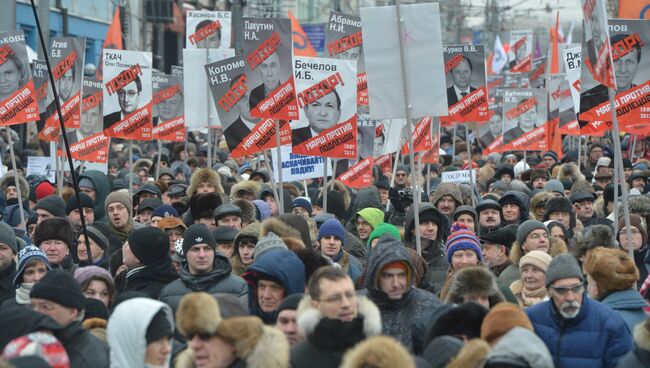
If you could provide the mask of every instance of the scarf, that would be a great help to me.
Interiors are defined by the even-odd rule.
[[[129,218],[129,219],[126,225],[123,230],[115,228],[109,220],[108,227],[109,231],[114,234],[123,242],[125,242],[133,229],[134,222],[132,218]]]
[[[547,291],[545,286],[533,290],[529,290],[523,287],[523,283],[521,280],[517,280],[512,284],[511,289],[515,295],[519,296],[519,298],[523,308],[532,306],[541,302],[545,299],[547,295]]]
[[[18,289],[16,289],[16,300],[19,305],[23,305],[30,304],[30,293],[35,283],[22,283]]]

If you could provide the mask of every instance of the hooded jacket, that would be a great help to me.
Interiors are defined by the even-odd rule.
[[[425,312],[440,304],[440,300],[433,294],[427,291],[414,287],[415,270],[410,260],[410,256],[407,250],[401,243],[390,236],[386,235],[381,238],[373,251],[368,263],[368,274],[366,280],[366,289],[359,292],[366,295],[380,308],[382,322],[382,333],[395,338],[407,348],[412,351],[412,324],[423,316]],[[382,270],[387,264],[400,261],[409,266],[408,289],[399,300],[390,299],[386,293],[381,290],[378,284]]]
[[[615,367],[618,361],[632,349],[632,339],[623,319],[610,308],[589,298],[585,290],[580,310],[577,316],[567,320],[560,314],[552,300],[542,302],[525,310],[534,328],[535,333],[543,340],[552,355],[555,367],[590,368]]]
[[[82,172],[84,173],[79,176],[78,181],[85,178],[90,180],[93,184],[95,188],[96,198],[95,202],[94,219],[95,222],[103,221],[107,221],[105,210],[105,200],[110,192],[110,184],[107,175],[97,170],[89,170]]]
[[[247,266],[243,264],[238,251],[238,243],[241,238],[246,237],[254,238],[257,242],[258,237],[259,238],[261,226],[259,222],[255,222],[248,225],[241,229],[235,237],[233,241],[234,247],[235,248],[233,254],[230,259],[232,267],[232,273],[237,276],[241,276],[244,272],[246,270]]]
[[[299,326],[305,333],[307,340],[291,348],[291,368],[324,368],[339,367],[346,351],[352,348],[358,343],[369,337],[378,335],[382,332],[380,312],[370,300],[363,296],[357,297],[358,309],[358,317],[352,321],[346,322],[339,320],[325,318],[322,313],[311,305],[311,298],[307,296],[301,300],[297,310],[297,322]]]
[[[178,278],[178,275],[172,266],[170,257],[165,258],[152,264],[128,271],[125,281],[120,289],[120,293],[127,291],[138,291],[146,293],[153,299],[158,299],[162,289],[168,284]]]
[[[18,178],[18,184],[17,186],[20,191],[21,197],[24,202],[28,200],[30,196],[30,188],[29,184],[25,178],[19,175]],[[13,171],[6,174],[0,181],[0,192],[4,195],[8,186],[10,182],[15,180],[15,176]]]
[[[159,299],[169,305],[175,315],[177,309],[181,299],[185,295],[191,292],[203,291],[213,295],[220,294],[232,294],[238,297],[242,303],[246,303],[246,297],[248,292],[245,281],[238,276],[231,274],[232,268],[227,257],[218,252],[215,252],[213,267],[209,273],[197,275],[191,274],[185,261],[181,267],[178,279],[171,282],[162,289]]]
[[[174,319],[171,310],[169,306],[159,301],[146,298],[136,298],[126,301],[116,307],[108,322],[107,331],[107,338],[110,349],[110,367],[114,368],[135,367],[145,367],[145,356],[147,344],[146,339],[146,332],[154,316],[162,309],[173,329],[174,323]]]
[[[650,322],[646,321],[645,323],[637,325],[634,330],[634,350],[628,353],[624,358],[620,360],[617,367],[620,368],[646,368],[650,366]]]
[[[648,317],[644,310],[649,305],[641,296],[637,290],[630,289],[628,290],[623,290],[610,293],[603,298],[600,302],[608,306],[618,313],[622,317],[626,324],[630,333],[633,333],[635,326],[645,321]]]
[[[505,202],[506,204],[505,197],[513,199],[515,203],[520,209],[520,218],[518,223],[520,224],[528,220],[529,216],[530,199],[525,193],[516,191],[508,191],[502,196],[499,202],[503,207]]]
[[[553,368],[553,363],[551,355],[541,339],[532,332],[522,327],[514,327],[500,338],[488,354],[485,365],[487,367],[497,367],[516,362],[531,368]]]
[[[369,187],[367,188],[363,188],[358,191],[348,211],[349,216],[348,217],[350,220],[347,227],[353,234],[357,235],[355,229],[356,227],[354,222],[356,218],[355,214],[362,210],[370,208],[378,209],[382,211],[382,223],[383,221],[383,210],[386,208],[381,203],[376,187]]]
[[[303,293],[305,286],[305,266],[293,251],[285,250],[275,250],[266,253],[261,257],[253,262],[242,276],[248,285],[248,300],[249,312],[253,315],[260,317],[267,324],[274,324],[277,316],[275,311],[268,313],[263,311],[259,305],[257,291],[257,283],[261,276],[268,276],[280,282],[284,288],[284,293],[285,297],[296,293]]]
[[[456,202],[458,207],[463,204],[462,195],[458,186],[456,183],[440,183],[432,195],[430,201],[434,206],[441,198],[447,195],[451,196]]]

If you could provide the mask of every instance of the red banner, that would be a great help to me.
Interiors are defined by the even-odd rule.
[[[109,147],[110,139],[102,133],[97,133],[78,142],[70,144],[71,155],[73,159],[82,161],[100,163],[106,163],[108,159]],[[61,150],[57,151],[58,156],[62,156]]]
[[[259,103],[251,112],[252,117],[271,119],[273,118],[287,120],[296,120],[299,118],[297,101],[295,95],[295,88],[294,79],[292,76],[288,81],[284,83],[277,88],[266,98]]]
[[[380,156],[374,160],[374,164],[378,165],[383,173],[391,173],[392,171],[392,154],[386,154],[381,156]]]
[[[449,108],[449,115],[440,117],[441,122],[447,123],[456,122],[485,122],[489,120],[488,107],[488,99],[487,92],[485,87],[481,87],[464,97],[457,103],[453,105]]]
[[[28,83],[22,88],[20,88],[10,96],[0,103],[0,126],[12,125],[35,121],[39,120],[38,105],[35,92],[33,80],[30,79]]]
[[[432,141],[430,132],[431,130],[432,117],[424,117],[419,120],[414,129],[411,135],[413,140],[414,152],[420,152],[429,150],[432,146]],[[402,146],[401,154],[405,155],[410,153],[408,142]]]
[[[499,153],[505,151],[503,147],[503,138],[504,138],[503,134],[501,134],[488,146],[483,150],[483,155],[486,156],[490,154],[491,153]]]
[[[617,93],[614,99],[614,103],[618,120],[621,125],[621,129],[626,129],[641,125],[646,127],[649,123],[650,113],[650,107],[646,106],[650,101],[650,80],[642,84],[629,89],[623,92]],[[587,134],[599,130],[608,130],[611,125],[611,108],[609,100],[608,100],[579,115],[581,120],[589,121],[589,124],[583,128],[583,134]],[[604,122],[606,124],[592,124],[592,123]]]
[[[272,148],[277,147],[276,140],[277,142],[275,122],[274,119],[265,119],[257,124],[241,143],[231,152],[231,157],[241,157]],[[291,144],[291,128],[287,120],[279,120],[281,145],[286,145]]]
[[[361,105],[368,106],[369,104],[368,94],[367,79],[367,73],[359,73],[357,76],[357,105]]]
[[[81,96],[81,92],[79,92],[73,96],[64,103],[61,107],[61,111],[63,116],[65,129],[66,128],[76,129],[79,128],[80,120],[80,114],[78,110],[80,107]],[[60,127],[59,122],[58,114],[55,109],[52,115],[47,119],[45,124],[54,127],[55,125],[58,129]]]
[[[156,139],[164,141],[179,142],[185,142],[185,126],[184,115],[179,117],[175,118],[159,124],[152,129],[153,139]]]
[[[502,146],[501,151],[520,151],[524,150],[529,151],[543,151],[547,150],[547,126],[550,122],[546,122],[541,126],[519,136],[508,143]],[[495,152],[492,149],[491,152]]]
[[[531,70],[532,64],[532,55],[528,55],[528,56],[510,68],[510,72],[515,73],[524,72],[528,72]]]
[[[357,120],[356,115],[344,122],[337,124],[332,127],[325,130],[320,134],[305,141],[298,145],[292,147],[292,153],[310,156],[315,156],[350,159],[356,159],[357,154],[356,150],[357,130]]]
[[[372,177],[373,157],[367,157],[357,163],[351,167],[337,178],[337,179],[345,185],[352,188],[362,188],[370,186],[372,183]]]
[[[152,106],[150,102],[144,107],[137,110],[111,126],[104,131],[104,134],[108,137],[137,140],[152,140]]]

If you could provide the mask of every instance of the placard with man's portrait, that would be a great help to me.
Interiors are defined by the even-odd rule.
[[[0,74],[4,77],[5,81],[0,84],[0,125],[12,125],[39,120],[38,102],[36,98],[34,85],[28,59],[24,33],[22,31],[0,32]]]
[[[512,30],[510,33],[510,37],[509,68],[509,72],[514,73],[530,72],[532,68],[533,34],[533,30]]]
[[[547,92],[543,89],[505,89],[503,100],[503,139],[504,149],[519,150],[541,150],[545,149],[545,129],[547,118]]]
[[[227,11],[189,10],[186,15],[186,40],[185,49],[226,49],[231,47],[232,42],[231,29],[232,31],[231,20],[231,12]]]
[[[486,84],[486,77],[484,56],[484,49],[482,45],[448,45],[443,47],[443,53],[445,65],[446,89],[449,112],[449,117],[441,117],[442,122],[483,122],[488,120],[488,100]]]
[[[153,139],[176,142],[183,142],[185,138],[184,103],[184,95],[181,77],[162,73],[157,73],[152,76],[153,100],[153,104],[152,108],[153,116]]]

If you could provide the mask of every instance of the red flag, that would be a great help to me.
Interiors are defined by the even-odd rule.
[[[352,188],[362,188],[367,187],[372,184],[372,177],[373,157],[367,157],[357,163],[351,167],[336,179],[340,181],[345,185]]]
[[[552,49],[551,62],[551,74],[559,74],[559,46],[558,48],[559,38],[558,30],[559,24],[559,10],[556,15],[556,19],[555,28],[551,32]]]
[[[122,36],[122,32],[120,18],[120,11],[119,7],[116,7],[112,21],[107,31],[105,39],[103,43],[103,49],[115,49],[120,50],[124,49],[123,45]],[[97,79],[102,79],[103,71],[102,67],[103,63],[101,54],[99,64],[97,68]]]
[[[299,56],[305,56],[316,57],[317,55],[316,51],[312,46],[306,34],[300,24],[294,16],[292,12],[288,11],[288,16],[291,21],[292,27],[292,39],[293,43],[294,55]]]
[[[650,19],[650,0],[620,0],[619,5],[619,11],[618,18],[641,19]]]
[[[183,16],[183,13],[177,3],[173,1],[173,19],[172,23],[165,25],[165,28],[173,32],[181,34],[185,32],[185,24]]]

